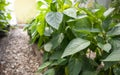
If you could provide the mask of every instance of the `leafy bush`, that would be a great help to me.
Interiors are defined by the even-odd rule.
[[[120,57],[119,55],[120,51],[120,36],[120,24],[117,24],[113,22],[113,15],[111,15],[114,10],[114,8],[110,8],[107,10],[103,7],[96,9],[79,8],[79,2],[73,3],[69,0],[40,0],[39,2],[38,0],[39,9],[39,13],[35,18],[26,28],[31,38],[31,43],[37,43],[39,47],[43,50],[44,53],[43,58],[43,64],[38,68],[39,72],[43,72],[44,74],[45,75],[119,75],[120,69],[120,63],[119,65]]]
[[[1,35],[7,32],[8,32],[9,28],[9,22],[8,22],[11,18],[9,12],[6,8],[6,7],[9,3],[6,2],[6,0],[0,0],[0,33]]]
[[[115,11],[113,13],[114,17],[112,18],[114,18],[116,22],[120,22],[120,0],[112,0],[111,6],[115,8]]]

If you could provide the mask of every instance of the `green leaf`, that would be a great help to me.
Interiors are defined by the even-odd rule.
[[[81,8],[81,10],[83,10],[89,17],[91,21],[92,21],[96,20],[96,16],[93,14],[94,13],[89,10],[85,8]]]
[[[55,75],[55,70],[53,69],[49,69],[42,75]]]
[[[96,71],[85,71],[81,74],[84,75],[98,75]]]
[[[102,61],[120,61],[120,50],[114,50],[107,58]]]
[[[76,20],[76,22],[73,26],[74,28],[79,30],[83,29],[87,28],[85,29],[90,29],[92,25],[91,24],[90,19],[85,15],[81,15],[83,16],[79,16]]]
[[[63,13],[68,16],[74,18],[76,18],[77,15],[76,10],[75,8],[71,8],[64,10],[64,12]]]
[[[52,66],[54,66],[59,65],[59,66],[65,63],[66,63],[66,59],[58,59],[58,60],[53,62],[51,65]]]
[[[51,35],[53,31],[52,28],[48,27],[46,27],[45,30],[44,35],[46,36],[50,36]]]
[[[111,44],[107,43],[103,46],[103,50],[106,50],[104,51],[109,52],[110,51],[112,47]]]
[[[45,30],[45,26],[43,22],[42,24],[38,24],[37,26],[37,30],[41,37],[43,35]]]
[[[37,4],[37,8],[39,9],[44,3],[42,1],[38,1]]]
[[[114,75],[120,75],[120,67],[116,67],[113,69]]]
[[[31,43],[35,43],[35,42],[37,39],[39,35],[38,34],[36,30],[32,33],[31,37],[32,35],[31,42]]]
[[[83,15],[85,16],[80,16],[77,20],[73,25],[72,28],[73,33],[74,31],[74,35],[78,36],[76,37],[81,37],[87,35],[85,34],[90,34],[92,27],[91,29],[92,25],[90,21],[87,16]]]
[[[42,64],[38,69],[38,71],[41,71],[50,65],[52,62],[46,62]]]
[[[55,52],[51,55],[50,60],[57,60],[61,58],[63,51],[64,50],[56,50],[58,51],[53,51]]]
[[[112,19],[108,17],[108,18],[105,19],[102,24],[103,29],[107,32],[109,31],[111,27]]]
[[[113,50],[117,50],[120,49],[120,38],[112,38],[112,40],[110,41],[112,45]]]
[[[79,38],[76,38],[74,39],[69,43],[64,52],[62,56],[62,58],[67,56],[72,55],[86,48],[90,45],[90,41]]]
[[[69,75],[79,75],[80,72],[82,67],[82,64],[78,59],[74,58],[72,59],[70,59],[68,66]]]
[[[95,10],[95,14],[98,18],[102,18],[103,16],[104,10],[105,12],[105,7],[101,7],[100,9],[97,9]]]
[[[104,70],[106,70],[110,68],[112,66],[118,63],[119,62],[114,61],[116,62],[112,62],[108,61],[106,62],[104,62]]]
[[[45,0],[49,5],[52,1],[53,0]]]
[[[107,34],[110,36],[113,36],[120,35],[120,26],[116,26],[110,30]]]
[[[38,47],[42,47],[41,46],[43,42],[43,36],[42,36],[37,39],[39,39],[38,42]]]
[[[63,0],[65,1],[64,4],[66,4],[70,6],[72,6],[72,1],[70,0]]]
[[[57,35],[59,36],[52,37],[54,38],[50,40],[52,41],[50,41],[46,44],[44,46],[45,51],[49,52],[53,49],[54,49],[61,44],[61,43],[64,38],[64,36],[62,32],[61,34]]]
[[[52,2],[50,5],[50,7],[51,11],[56,12],[57,10],[56,2]]]
[[[103,44],[99,43],[98,42],[98,46],[103,50],[109,53],[109,51],[110,51],[112,47],[110,43]]]
[[[115,9],[116,8],[109,8],[108,10],[104,12],[104,16],[106,17],[110,15]]]
[[[49,12],[46,16],[45,18],[48,24],[52,27],[56,29],[59,29],[59,27],[63,19],[63,14],[59,12]]]

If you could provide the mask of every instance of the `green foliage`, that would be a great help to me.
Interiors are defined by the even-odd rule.
[[[80,72],[82,67],[82,63],[78,60],[80,59],[75,58],[71,58],[69,61],[68,68],[69,75],[78,75]]]
[[[11,18],[11,17],[8,10],[7,11],[6,7],[9,3],[6,2],[6,0],[0,0],[0,32],[1,34],[4,33],[8,32],[9,28],[9,23],[8,22]]]
[[[88,47],[90,44],[90,42],[86,40],[84,40],[80,38],[76,38],[71,41],[70,42],[67,47],[66,47],[64,52],[62,56],[62,58],[68,56],[69,55],[73,55],[78,52],[79,52],[84,49]]]
[[[37,43],[39,47],[43,50],[44,54],[43,59],[43,63],[44,64],[39,67],[39,72],[44,72],[44,75],[95,75],[118,75],[119,71],[119,66],[117,65],[120,65],[118,62],[120,61],[119,52],[120,54],[120,37],[119,39],[120,33],[120,25],[113,21],[113,17],[112,13],[113,13],[115,9],[114,8],[110,8],[107,10],[103,7],[98,8],[94,9],[80,8],[75,5],[79,5],[79,3],[77,2],[72,4],[71,0],[49,0],[51,1],[45,0],[40,0],[39,2],[38,0],[39,8],[39,13],[35,18],[26,28],[28,32],[31,37],[31,43]],[[42,5],[43,6],[45,7],[43,9]]]
[[[52,27],[56,29],[58,29],[60,24],[61,24],[63,18],[63,14],[62,14],[58,12],[49,12],[46,16],[46,20],[48,24]]]
[[[64,38],[64,37],[63,33],[60,34],[54,37],[54,39],[51,39],[48,43],[47,42],[44,46],[45,51],[50,52],[50,50],[54,49],[60,45]]]
[[[102,61],[120,61],[120,55],[119,57],[120,50],[116,50],[114,51],[104,60]]]
[[[113,15],[114,21],[119,23],[120,21],[120,0],[112,0],[111,7],[114,7],[115,8],[115,12],[114,10]]]

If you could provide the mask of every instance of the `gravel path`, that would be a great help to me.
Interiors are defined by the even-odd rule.
[[[36,74],[36,72],[41,63],[41,57],[38,61],[36,54],[35,56],[33,49],[32,51],[32,47],[29,44],[29,38],[27,34],[27,32],[23,32],[23,30],[21,29],[13,29],[15,30],[11,30],[8,36],[1,39],[0,40],[0,75],[39,75],[41,74]]]

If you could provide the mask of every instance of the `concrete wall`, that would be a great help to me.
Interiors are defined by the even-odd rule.
[[[14,5],[14,9],[16,10],[14,10],[16,17],[18,23],[26,23],[30,20],[35,16],[37,11],[36,8],[36,0],[15,0]]]

